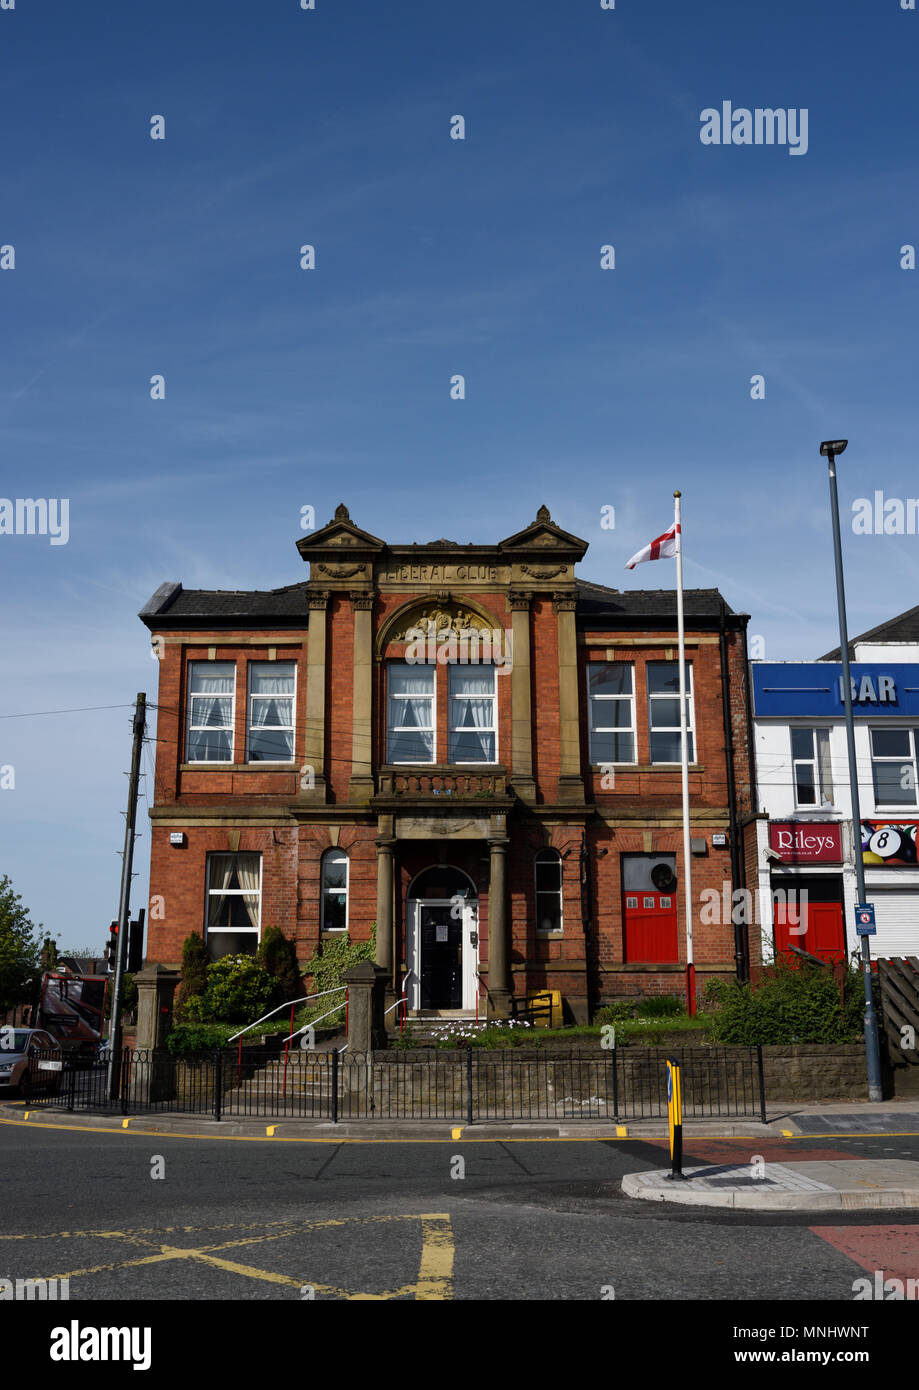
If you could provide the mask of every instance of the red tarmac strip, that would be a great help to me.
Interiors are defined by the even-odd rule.
[[[816,1226],[808,1229],[870,1273],[880,1270],[885,1278],[896,1278],[902,1280],[919,1278],[919,1225],[880,1225],[876,1226]]]

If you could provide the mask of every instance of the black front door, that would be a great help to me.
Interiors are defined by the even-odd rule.
[[[451,904],[430,906],[420,904],[421,982],[421,1009],[460,1008],[462,1003],[462,917],[451,916]]]

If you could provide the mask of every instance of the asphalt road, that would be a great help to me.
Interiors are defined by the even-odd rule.
[[[919,1213],[751,1214],[660,1207],[615,1195],[624,1173],[667,1165],[666,1145],[648,1141],[286,1143],[85,1132],[1,1123],[0,1131],[0,1278],[69,1278],[70,1303],[106,1300],[281,1300],[355,1298],[489,1300],[737,1300],[840,1301],[855,1311],[853,1284],[869,1270],[886,1268],[919,1279]],[[686,1164],[831,1156],[919,1157],[919,1139],[884,1135],[877,1138],[687,1140]]]

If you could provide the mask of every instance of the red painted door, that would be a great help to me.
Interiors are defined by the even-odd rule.
[[[651,891],[623,894],[624,954],[626,963],[675,963],[679,961],[678,947],[677,899],[675,893],[664,893]]]
[[[796,903],[779,900],[774,903],[776,950],[790,956],[789,946],[794,946],[826,961],[844,960],[846,955],[842,905],[838,903],[818,902]],[[791,928],[805,927],[803,932]]]

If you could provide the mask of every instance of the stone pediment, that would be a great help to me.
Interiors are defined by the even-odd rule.
[[[360,557],[367,558],[374,556],[386,548],[384,541],[353,524],[347,507],[341,503],[336,509],[333,519],[313,534],[302,537],[297,543],[297,548],[304,561],[316,561],[340,554],[356,559]]]
[[[521,531],[499,543],[498,549],[502,554],[534,552],[557,555],[565,558],[568,562],[580,560],[588,548],[588,542],[558,527],[552,520],[548,508],[541,506],[533,523]]]

